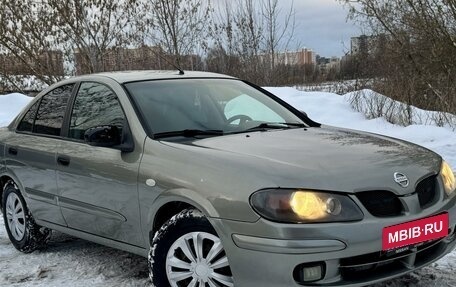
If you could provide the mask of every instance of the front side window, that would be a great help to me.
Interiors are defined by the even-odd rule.
[[[83,82],[80,87],[74,103],[73,109],[70,122],[69,137],[78,140],[84,140],[84,135],[87,130],[91,128],[105,126],[115,126],[121,131],[125,122],[125,116],[117,97],[111,89],[104,85],[98,83],[88,82]]]
[[[33,132],[46,135],[59,136],[61,131],[63,120],[65,113],[68,101],[71,95],[74,84],[69,84],[57,88],[53,90],[44,96],[41,100],[36,116],[33,128]]]

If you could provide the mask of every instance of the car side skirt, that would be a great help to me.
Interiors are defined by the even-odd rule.
[[[89,241],[110,247],[117,249],[135,254],[147,258],[149,250],[146,248],[140,247],[113,240],[88,233],[78,230],[51,223],[46,221],[40,220],[36,220],[37,224],[60,232],[69,235]]]

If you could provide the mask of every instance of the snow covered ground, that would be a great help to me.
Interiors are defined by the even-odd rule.
[[[55,232],[47,249],[27,255],[19,253],[9,242],[2,219],[0,222],[0,286],[72,286],[149,286],[147,275],[147,267],[146,260],[141,257],[88,242]],[[312,119],[326,124],[383,134],[407,140],[427,147],[441,154],[452,166],[456,168],[456,133],[449,128],[426,125],[415,125],[404,127],[390,124],[382,118],[368,120],[363,114],[353,111],[349,103],[349,95],[341,96],[332,93],[312,92],[302,92],[292,88],[267,88],[271,91],[299,109],[305,111]],[[430,266],[406,276],[376,285],[374,287],[397,287],[404,286],[433,287],[456,286],[456,251]],[[7,124],[14,116],[31,99],[22,95],[14,94],[0,97],[0,126]]]

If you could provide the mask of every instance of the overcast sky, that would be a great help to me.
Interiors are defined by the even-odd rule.
[[[323,57],[342,56],[350,49],[350,37],[361,35],[360,28],[351,22],[347,22],[348,9],[337,0],[279,0],[283,15],[289,10],[293,2],[296,14],[296,29],[293,41],[290,45],[289,50],[297,48],[297,46],[310,48]],[[212,0],[213,3],[219,4],[224,3],[225,0]]]
[[[351,22],[346,22],[348,11],[338,0],[294,0],[294,4],[296,12],[296,16],[297,28],[295,34],[295,40],[302,45],[312,49],[318,54],[325,57],[338,56],[342,56],[350,48],[350,38],[354,36],[358,36],[361,32],[360,28]],[[289,7],[292,0],[281,0],[279,1],[284,7]]]

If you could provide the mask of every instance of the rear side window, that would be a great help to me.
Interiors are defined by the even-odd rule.
[[[27,112],[19,124],[17,128],[17,131],[28,132],[32,132],[34,122],[37,110],[40,103],[39,99]]]
[[[126,119],[117,97],[111,89],[104,85],[98,83],[88,82],[84,82],[80,87],[74,103],[72,114],[70,122],[69,137],[78,140],[84,140],[85,131],[94,127],[107,126],[109,125],[118,127],[120,132],[121,132]]]
[[[33,129],[33,132],[40,134],[48,135],[59,136],[61,131],[63,120],[68,102],[72,92],[74,84],[69,84],[57,88],[53,90],[44,96],[41,100],[36,117]]]

